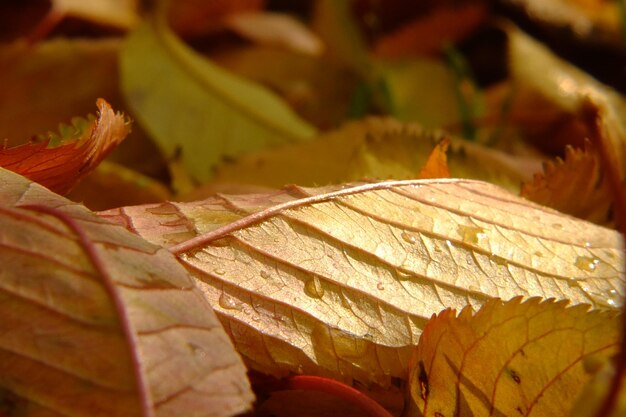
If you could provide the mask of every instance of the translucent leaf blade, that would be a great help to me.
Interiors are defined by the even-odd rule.
[[[221,195],[195,203],[177,203],[125,208],[101,214],[124,225],[152,242],[173,248],[195,276],[207,299],[211,302],[238,349],[252,368],[270,373],[303,372],[387,383],[390,377],[403,377],[413,347],[430,315],[449,307],[479,306],[492,297],[507,299],[517,296],[569,299],[574,303],[591,303],[598,307],[616,308],[622,294],[621,241],[617,233],[533,204],[489,184],[465,180],[428,180],[373,183],[356,187],[292,188],[269,194],[235,196]],[[208,231],[199,241],[189,240]]]

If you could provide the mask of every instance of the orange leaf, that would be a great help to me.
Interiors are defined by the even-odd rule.
[[[588,311],[589,306],[582,305],[566,308],[567,301],[556,302],[552,299],[541,303],[538,297],[521,302],[522,296],[506,302],[496,300],[488,301],[474,316],[471,307],[464,308],[457,318],[454,310],[449,309],[432,318],[426,325],[412,360],[409,381],[411,415],[432,416],[564,416],[569,412],[577,395],[591,377],[585,366],[591,362],[608,358],[616,352],[619,346],[619,321],[616,312]]]
[[[484,4],[469,4],[458,7],[443,7],[436,10],[427,17],[418,19],[382,38],[374,46],[374,52],[379,56],[389,58],[399,57],[409,55],[430,54],[438,52],[445,43],[458,41],[473,31],[487,17],[487,11]]]
[[[601,224],[609,221],[612,199],[609,185],[603,176],[599,156],[593,149],[590,143],[586,141],[584,149],[577,149],[567,145],[565,152],[565,159],[558,158],[544,164],[544,172],[535,174],[533,182],[523,184],[521,192],[522,196],[539,204],[551,207],[565,213]]]
[[[450,144],[450,139],[446,137],[439,142],[431,152],[418,175],[418,179],[424,179],[447,178],[451,177],[447,162],[447,150]]]
[[[80,135],[76,140],[53,148],[49,148],[52,137],[42,142],[36,143],[30,143],[10,148],[3,147],[0,151],[0,166],[20,174],[47,187],[53,191],[62,194],[69,192],[77,183],[83,177],[90,172],[126,137],[130,130],[123,116],[115,113],[108,103],[102,99],[98,99],[97,103],[99,110],[98,116]]]

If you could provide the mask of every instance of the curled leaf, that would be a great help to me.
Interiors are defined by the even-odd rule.
[[[0,282],[0,409],[8,415],[118,416],[232,416],[249,408],[252,398],[244,367],[212,311],[185,270],[170,253],[102,219],[85,209],[11,172],[0,169],[0,262],[3,267]]]
[[[130,35],[122,52],[121,59],[122,90],[139,122],[159,145],[164,155],[170,159],[178,158],[195,180],[205,181],[212,176],[211,168],[222,158],[281,144],[308,140],[314,133],[314,129],[298,117],[289,107],[270,91],[254,83],[239,77],[217,66],[198,54],[185,44],[168,28],[164,14],[160,13],[142,24]]]
[[[554,208],[560,211],[574,216],[601,224],[609,222],[612,197],[610,188],[602,169],[599,156],[587,141],[586,149],[576,149],[570,146],[565,148],[565,159],[558,158],[554,161],[545,163],[543,173],[535,174],[533,181],[522,186],[521,195],[539,204]]]
[[[520,297],[506,302],[496,300],[488,302],[474,315],[470,307],[464,308],[457,318],[454,310],[447,310],[428,321],[413,357],[409,380],[411,416],[468,416],[501,415],[565,416],[571,411],[576,395],[590,378],[584,363],[608,358],[619,349],[619,321],[615,312],[588,311],[588,306],[581,305],[567,308],[567,302],[541,301],[535,298],[522,303]]]
[[[292,187],[276,193],[240,195],[218,195],[203,201],[132,207],[101,213],[154,243],[168,247],[186,264],[220,317],[239,352],[253,369],[277,375],[292,372],[314,374],[388,384],[390,377],[403,378],[412,351],[430,315],[449,307],[479,306],[492,297],[509,298],[516,296],[555,298],[615,309],[622,294],[621,240],[616,232],[540,207],[492,185],[476,181],[441,179],[435,180],[383,182],[362,185],[313,188]]]
[[[99,99],[97,103],[99,110],[97,118],[89,120],[81,120],[72,127],[62,127],[59,137],[52,137],[40,142],[34,142],[10,148],[5,147],[0,150],[0,166],[25,176],[61,194],[67,193],[77,182],[91,171],[126,137],[130,130],[128,124],[123,115],[115,113],[105,100]],[[52,141],[58,142],[51,146]]]

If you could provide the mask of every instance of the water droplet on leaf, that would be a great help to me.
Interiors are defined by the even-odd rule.
[[[241,303],[236,299],[229,295],[225,293],[222,293],[218,301],[220,306],[225,309],[236,310],[241,310]]]
[[[379,282],[378,284],[377,282],[377,289],[382,291],[383,289],[384,291],[384,287],[383,283]]]
[[[475,226],[459,225],[457,231],[461,237],[464,243],[477,244],[480,240],[486,236],[483,228]]]
[[[415,244],[417,240],[417,238],[413,235],[409,233],[405,232],[402,232],[401,235],[402,239],[406,242],[410,244]]]
[[[215,269],[214,272],[218,275],[223,275],[227,272],[223,269],[219,268],[217,269]]]
[[[579,269],[588,272],[594,272],[601,261],[597,258],[593,257],[582,256],[578,256],[575,262],[575,266]]]
[[[260,272],[260,276],[264,279],[266,279],[266,280],[270,278],[270,274],[266,271],[265,270],[261,270]]]
[[[313,277],[306,281],[304,286],[304,290],[307,295],[313,298],[322,298],[325,292],[323,287],[318,277]]]

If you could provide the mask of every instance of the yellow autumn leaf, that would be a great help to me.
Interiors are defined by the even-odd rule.
[[[348,123],[336,130],[322,135],[308,143],[288,145],[275,150],[269,150],[242,156],[233,162],[224,162],[216,167],[214,182],[252,184],[279,187],[291,183],[309,186],[335,184],[368,178],[383,179],[407,179],[416,178],[432,149],[446,135],[443,131],[422,129],[418,124],[400,122],[390,118],[372,117]],[[541,170],[541,162],[533,158],[513,157],[502,152],[456,138],[452,138],[447,158],[451,176],[459,178],[470,178],[493,182],[517,193],[521,182],[531,180],[533,172]]]
[[[519,198],[491,184],[471,180],[440,179],[436,180],[395,181],[316,188],[293,187],[265,194],[230,195],[220,194],[196,203],[167,203],[117,209],[101,214],[136,232],[150,242],[170,248],[193,273],[200,288],[216,310],[241,355],[252,369],[279,375],[291,372],[316,374],[387,384],[391,377],[404,378],[411,353],[430,315],[449,307],[479,306],[492,297],[507,299],[518,296],[565,299],[614,309],[621,302],[623,269],[620,237],[616,232],[562,214]]]
[[[575,399],[591,376],[585,369],[585,363],[610,357],[619,350],[619,318],[616,312],[588,311],[589,306],[581,305],[567,308],[567,302],[542,301],[536,298],[521,302],[521,297],[505,302],[495,300],[488,302],[474,315],[471,307],[463,309],[457,318],[454,310],[446,310],[432,319],[426,326],[412,360],[409,379],[410,405],[408,416],[456,416],[460,417],[479,416],[566,416],[572,409]]]
[[[121,89],[134,115],[158,145],[164,155],[171,160],[178,159],[192,178],[199,181],[205,181],[212,177],[212,167],[225,157],[232,157],[242,153],[287,143],[304,142],[314,135],[315,129],[296,115],[291,108],[270,90],[221,68],[195,51],[169,28],[165,13],[167,2],[162,2],[155,15],[145,20],[127,37],[120,56]]]

